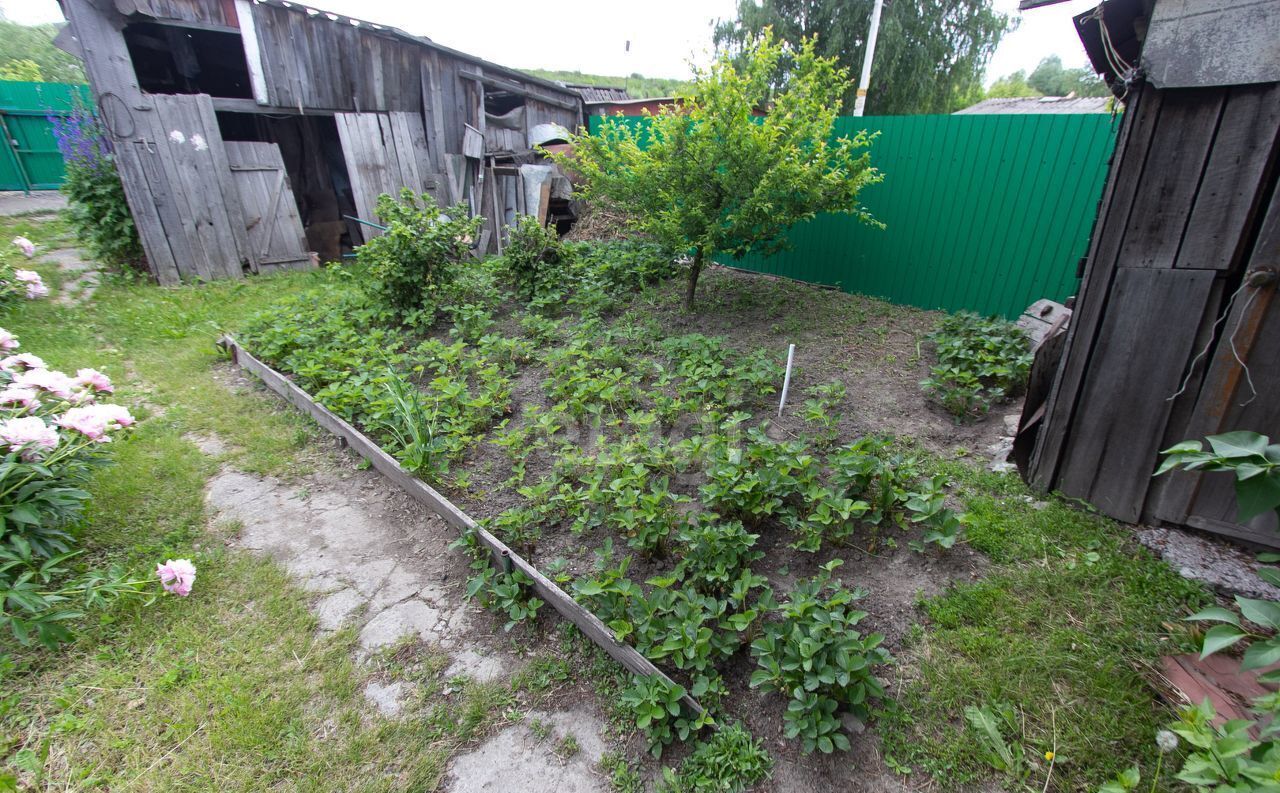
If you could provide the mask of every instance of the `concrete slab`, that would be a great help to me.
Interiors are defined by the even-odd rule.
[[[606,726],[590,708],[580,707],[570,711],[555,713],[530,713],[524,722],[504,729],[472,751],[455,758],[445,790],[451,793],[504,793],[515,789],[525,793],[606,793],[611,786],[595,769],[605,751],[605,745],[600,736]],[[567,756],[557,753],[571,735],[579,750]]]
[[[67,207],[67,197],[58,191],[36,191],[28,194],[17,191],[0,191],[0,216],[10,216],[40,213],[54,213]]]

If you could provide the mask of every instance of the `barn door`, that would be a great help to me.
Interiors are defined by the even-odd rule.
[[[393,112],[389,113],[339,113],[335,118],[359,217],[364,221],[377,222],[376,207],[378,197],[383,194],[398,195],[401,189],[407,187],[417,193],[429,193],[440,204],[441,175],[431,172],[431,164],[422,118],[414,113]],[[380,233],[375,227],[360,223],[360,232],[366,240]]]
[[[230,171],[243,209],[253,272],[269,272],[280,269],[304,269],[312,266],[312,259],[306,248],[305,236],[278,144],[263,142],[226,142],[226,148]]]

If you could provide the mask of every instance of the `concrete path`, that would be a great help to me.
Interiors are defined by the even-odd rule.
[[[18,191],[0,191],[0,216],[9,216],[39,213],[52,213],[67,207],[67,197],[58,191],[36,191],[29,194]]]

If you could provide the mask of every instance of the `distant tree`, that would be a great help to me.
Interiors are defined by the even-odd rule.
[[[85,79],[79,60],[54,46],[52,41],[62,26],[51,24],[27,26],[0,19],[0,64],[8,64],[15,61],[29,60],[37,65],[43,81],[66,83],[83,83]]]
[[[992,9],[992,0],[900,0],[884,5],[867,104],[867,113],[887,115],[953,112],[971,101],[980,91],[986,65],[1005,32],[1011,29],[1011,18]],[[873,0],[739,0],[737,19],[718,22],[713,36],[717,47],[735,53],[770,26],[781,40],[796,45],[803,39],[817,37],[817,53],[835,59],[854,76],[860,72]],[[857,87],[852,84],[840,97],[844,112],[852,111]]]
[[[1044,95],[1029,84],[1025,70],[1019,70],[1013,73],[997,79],[985,93],[985,98],[1005,98],[1038,97]]]
[[[1026,81],[1031,88],[1043,95],[1052,96],[1066,96],[1073,93],[1078,96],[1098,97],[1110,95],[1110,91],[1103,80],[1090,69],[1084,68],[1065,69],[1059,56],[1051,55],[1042,60]]]
[[[578,71],[531,69],[523,69],[522,71],[533,76],[558,82],[600,86],[623,87],[635,98],[664,97],[674,96],[678,92],[688,88],[690,81],[671,78],[659,78],[645,77],[638,73],[633,73],[629,76],[609,76],[583,73]]]
[[[0,81],[11,81],[44,82],[43,76],[39,65],[31,59],[21,59],[19,60],[11,60],[0,67]]]
[[[848,72],[832,58],[821,57],[812,38],[795,47],[775,40],[767,28],[760,39],[747,45],[736,60],[725,55],[706,70],[699,70],[681,107],[664,106],[645,129],[611,118],[594,135],[575,136],[573,154],[555,157],[581,175],[584,198],[620,209],[635,229],[650,234],[677,251],[692,251],[685,304],[691,310],[701,269],[713,254],[773,253],[786,246],[786,229],[821,212],[843,212],[876,223],[856,201],[860,189],[881,179],[864,150],[871,142],[865,133],[831,140],[840,99],[849,86]],[[786,83],[772,95],[772,81],[784,57],[790,62]],[[761,118],[753,114],[771,98],[769,112]]]

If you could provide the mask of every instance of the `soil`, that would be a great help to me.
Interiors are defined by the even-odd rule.
[[[779,418],[776,403],[758,405],[754,420],[769,418],[774,438],[803,437],[814,432],[799,413],[807,388],[838,379],[848,390],[838,422],[839,445],[869,434],[892,434],[942,458],[967,457],[997,444],[1005,434],[1003,414],[1016,413],[1017,405],[1008,405],[981,420],[963,425],[925,400],[918,383],[927,375],[929,353],[925,338],[936,322],[937,314],[720,267],[711,267],[702,277],[698,312],[689,314],[680,307],[681,282],[665,283],[654,297],[638,297],[631,307],[657,320],[673,335],[696,333],[722,337],[737,350],[772,349],[784,361],[788,344],[796,344],[795,365],[788,404]],[[787,547],[793,538],[779,524],[751,526],[766,557],[752,567],[782,594],[799,578],[812,576],[830,558],[844,559],[835,577],[850,588],[866,590],[858,607],[869,613],[860,628],[884,634],[889,651],[899,652],[908,630],[922,618],[917,603],[955,583],[979,578],[986,559],[962,543],[947,551],[913,552],[907,544],[921,535],[922,529],[865,531],[846,546],[811,555]],[[851,738],[856,751],[833,757],[801,754],[795,741],[782,738],[783,697],[750,689],[748,682],[754,664],[744,647],[723,670],[730,693],[725,708],[730,719],[743,721],[778,760],[775,778],[760,790],[877,791],[903,789],[902,778],[889,771],[880,757],[873,724]],[[504,484],[511,474],[511,458],[490,438],[477,442],[465,460],[451,468],[451,477],[465,471],[466,488],[432,483],[476,519],[490,518],[524,500]],[[454,599],[467,575],[467,559],[444,549],[439,527],[420,519],[399,530],[421,573],[440,581]],[[545,526],[542,540],[527,556],[544,571],[552,561],[563,558],[567,574],[590,574],[600,536],[580,537]],[[511,424],[518,425],[524,405],[550,406],[542,387],[547,371],[535,363],[517,374],[512,385]],[[478,751],[481,759],[495,751],[527,755],[528,735],[515,726]],[[549,452],[535,451],[524,455],[527,482],[536,482],[554,463]],[[671,570],[672,559],[638,559],[629,575],[636,581]],[[566,434],[589,449],[595,436],[587,427],[567,427]],[[695,475],[672,482],[672,490],[696,496],[699,479]],[[645,741],[638,733],[625,741],[629,757],[645,756]],[[455,790],[498,789],[499,779],[483,779],[478,787],[452,786]],[[675,764],[688,748],[672,747],[662,764]],[[475,627],[456,626],[464,638]],[[879,674],[891,678],[894,668],[886,666]],[[466,768],[471,761],[460,758],[456,767]],[[373,486],[362,476],[359,489]],[[629,551],[618,542],[618,557]]]

